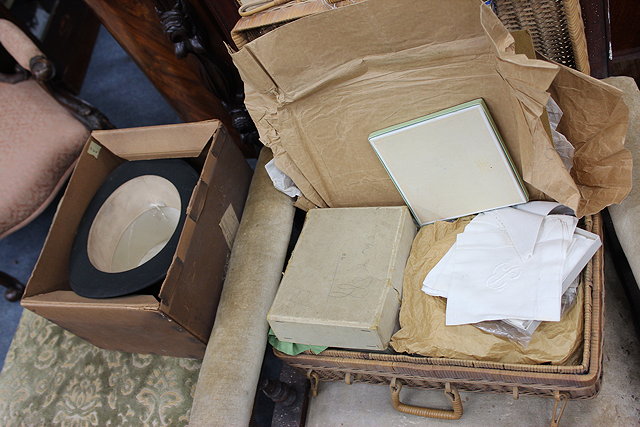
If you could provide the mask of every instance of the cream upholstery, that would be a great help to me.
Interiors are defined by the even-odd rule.
[[[30,67],[30,60],[34,57],[43,55],[42,53],[32,42],[16,25],[9,21],[4,19],[0,19],[0,42],[19,65],[28,70]]]
[[[609,210],[615,230],[621,246],[624,251],[637,283],[640,283],[640,240],[637,235],[640,231],[640,92],[634,80],[629,77],[611,77],[604,80],[604,81],[624,91],[624,100],[629,108],[629,127],[625,144],[632,154],[634,166],[633,173],[633,187],[627,198],[621,204],[609,206]]]

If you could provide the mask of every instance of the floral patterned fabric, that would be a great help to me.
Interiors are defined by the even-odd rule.
[[[201,362],[197,360],[109,351],[98,348],[41,317],[24,309],[19,326],[6,358],[3,370],[0,374],[0,426],[30,425],[79,426],[181,426],[187,424]]]

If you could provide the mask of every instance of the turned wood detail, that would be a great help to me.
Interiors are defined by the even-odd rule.
[[[30,59],[28,71],[15,62],[15,73],[0,73],[0,82],[5,83],[14,84],[25,80],[32,77],[38,82],[60,103],[68,109],[70,113],[86,127],[90,130],[103,129],[112,129],[114,127],[104,114],[88,103],[77,97],[69,91],[62,80],[57,78],[54,64],[45,55],[39,55]]]
[[[71,93],[60,81],[50,81],[47,85],[50,92],[58,102],[65,106],[74,116],[90,130],[114,129],[115,127],[104,114],[92,105]]]
[[[269,398],[275,403],[280,403],[285,406],[290,406],[295,403],[297,399],[296,390],[291,386],[279,380],[264,378],[258,388]]]
[[[55,75],[55,67],[52,62],[43,55],[39,55],[30,59],[29,66],[32,75],[38,82],[44,83],[50,81]]]
[[[54,98],[65,107],[82,123],[90,130],[105,129],[112,129],[114,127],[104,114],[88,103],[77,97],[69,91],[61,80],[56,78],[56,72],[54,64],[44,56],[40,55],[32,58],[29,65],[31,74],[39,83],[43,85]]]
[[[243,143],[255,146],[260,146],[257,130],[244,104],[244,90],[242,81],[236,69],[211,53],[207,46],[200,26],[198,26],[193,13],[186,2],[182,0],[154,0],[155,7],[164,31],[173,45],[175,54],[177,58],[183,59],[190,55],[197,59],[201,76],[206,88],[218,98],[231,117],[233,126],[239,133]]]
[[[26,70],[16,63],[15,66],[15,72],[11,73],[0,73],[0,83],[7,83],[12,84],[20,82],[25,80],[30,77],[30,73]]]
[[[4,272],[0,271],[0,285],[6,288],[4,295],[6,300],[13,302],[20,300],[23,294],[24,290],[24,285],[18,280],[12,276]]]

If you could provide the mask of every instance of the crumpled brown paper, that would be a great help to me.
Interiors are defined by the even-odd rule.
[[[301,19],[281,27],[249,43],[232,56],[245,83],[246,105],[258,128],[262,141],[274,151],[277,166],[293,179],[304,195],[298,204],[303,207],[334,207],[402,205],[403,200],[369,145],[367,137],[371,132],[477,98],[485,100],[512,157],[527,184],[532,199],[551,198],[573,208],[580,217],[621,200],[631,187],[631,157],[623,147],[626,117],[620,94],[608,85],[576,74],[550,62],[531,59],[515,53],[514,40],[491,10],[476,0],[393,0],[371,0]],[[554,89],[565,115],[563,129],[558,129],[577,145],[576,163],[570,176],[555,151],[539,116],[544,114],[549,88],[557,75]]]
[[[467,217],[451,222],[441,221],[422,227],[414,241],[404,274],[403,297],[400,315],[400,329],[392,338],[391,345],[396,351],[433,357],[444,357],[458,359],[490,361],[508,363],[539,364],[543,363],[560,364],[580,364],[580,350],[583,339],[583,316],[584,306],[583,285],[580,284],[575,304],[562,318],[560,322],[542,322],[534,334],[531,341],[526,349],[511,341],[483,331],[471,325],[445,326],[446,299],[425,294],[421,289],[424,278],[446,253],[455,242],[457,234],[461,232],[473,217]]]
[[[632,158],[630,152],[622,147],[627,133],[629,111],[622,98],[622,91],[610,85],[562,65],[559,72],[554,80],[550,89],[551,95],[558,104],[564,113],[557,130],[568,138],[575,148],[574,165],[571,171],[571,177],[578,189],[568,196],[572,203],[567,205],[573,208],[579,217],[597,212],[610,204],[622,202],[632,188]],[[575,209],[574,200],[578,200],[578,207]]]

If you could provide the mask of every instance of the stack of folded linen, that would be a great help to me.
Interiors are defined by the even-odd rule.
[[[477,215],[457,238],[456,242],[449,251],[425,278],[422,289],[427,294],[447,298],[446,325],[470,324],[491,320],[509,320],[517,325],[522,321],[559,321],[561,314],[561,297],[601,245],[598,235],[576,228],[578,219],[570,214],[570,209],[556,203],[537,201],[516,206],[489,211]]]

